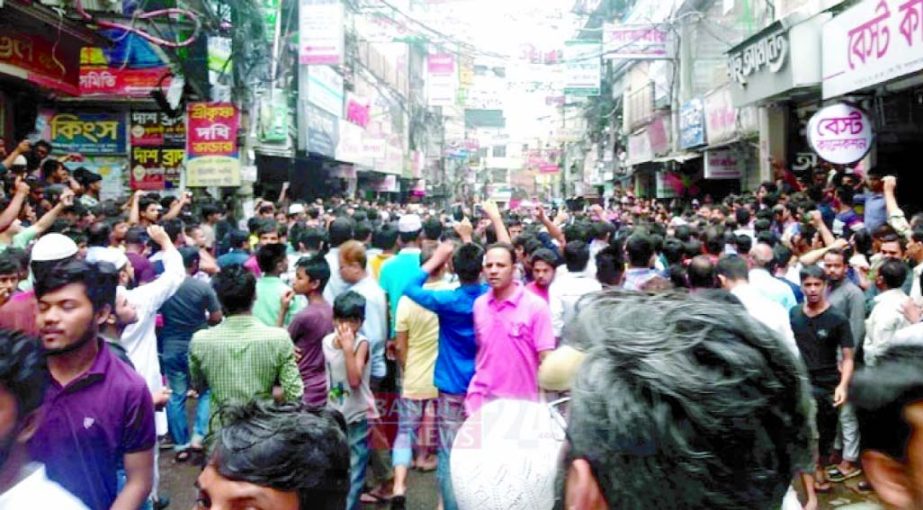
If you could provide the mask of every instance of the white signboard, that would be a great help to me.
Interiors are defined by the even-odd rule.
[[[738,179],[742,177],[741,166],[741,161],[736,152],[730,149],[706,150],[705,157],[704,179]]]
[[[598,42],[586,41],[566,41],[563,53],[563,59],[565,63],[565,80],[564,89],[565,95],[586,97],[599,95],[602,68],[601,61],[601,47]]]
[[[449,53],[434,53],[427,56],[427,89],[429,106],[451,106],[456,103],[458,87],[458,76],[456,55]]]
[[[670,28],[666,25],[620,25],[606,23],[603,29],[603,54],[605,59],[666,59],[672,57],[670,45],[671,41]]]
[[[315,66],[308,66],[307,100],[323,110],[338,117],[343,117],[343,77],[330,66],[319,65]]]
[[[923,0],[866,0],[840,14],[823,26],[823,98],[830,98],[884,82],[923,69]]]
[[[813,150],[823,159],[833,164],[850,164],[860,160],[867,154],[871,147],[872,137],[872,126],[871,121],[861,109],[845,103],[840,103],[820,109],[809,121],[807,131],[808,141]]]
[[[638,134],[628,136],[628,160],[629,164],[636,164],[650,161],[653,157],[649,134],[645,131]]]
[[[304,65],[339,65],[343,63],[344,45],[344,6],[340,0],[299,0],[299,62]]]

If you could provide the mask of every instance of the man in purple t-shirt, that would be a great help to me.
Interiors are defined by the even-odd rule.
[[[331,274],[330,268],[324,256],[320,254],[302,258],[296,263],[296,272],[292,290],[281,297],[280,317],[285,317],[292,300],[296,294],[306,296],[309,305],[301,310],[293,319],[288,328],[299,357],[297,363],[304,386],[303,403],[313,407],[325,407],[327,400],[326,375],[322,341],[326,335],[333,332],[333,311],[331,305],[324,300],[323,293]]]
[[[48,366],[52,379],[44,400],[44,420],[29,445],[32,457],[45,464],[48,476],[80,499],[93,510],[133,510],[139,508],[151,494],[154,465],[153,447],[156,441],[152,398],[145,381],[128,365],[116,357],[98,336],[98,325],[106,320],[114,306],[117,274],[108,263],[100,267],[80,261],[71,261],[55,267],[36,280],[35,287],[39,310],[36,319],[48,360]],[[117,469],[124,467],[127,480],[120,493],[117,488]]]
[[[511,245],[500,243],[488,247],[484,257],[483,270],[491,290],[474,301],[474,321],[477,346],[474,375],[469,386],[465,404],[467,415],[471,416],[485,403],[498,398],[509,398],[537,400],[539,393],[537,375],[539,364],[555,346],[549,305],[540,297],[526,291],[524,286],[514,281],[513,272],[515,253]]]

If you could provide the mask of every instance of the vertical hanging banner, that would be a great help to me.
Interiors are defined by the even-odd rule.
[[[239,123],[239,114],[237,109],[232,103],[209,103],[200,102],[187,104],[187,138],[186,153],[187,186],[194,187],[220,186],[224,187],[240,185],[240,167],[237,134]]]
[[[427,72],[428,106],[450,106],[456,103],[458,84],[457,64],[455,55],[450,53],[435,53],[427,55]]]
[[[563,52],[563,59],[565,63],[565,85],[564,89],[565,95],[581,97],[598,96],[600,92],[601,73],[602,69],[601,60],[601,46],[599,42],[572,40],[566,42]]]
[[[344,45],[344,7],[340,0],[299,0],[299,62],[303,65],[339,65],[343,63]]]

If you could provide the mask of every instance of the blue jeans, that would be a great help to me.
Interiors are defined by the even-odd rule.
[[[176,451],[186,450],[190,445],[190,440],[186,409],[187,392],[189,388],[188,363],[188,352],[164,352],[163,357],[163,364],[171,394],[166,407],[169,429],[173,437]],[[196,408],[193,435],[192,441],[201,444],[205,437],[207,431],[209,416],[210,391],[206,390],[199,396]]]
[[[436,423],[439,439],[437,454],[438,461],[436,474],[444,510],[457,510],[457,505],[452,484],[450,469],[451,450],[457,434],[465,419],[464,405],[465,395],[456,395],[441,393],[437,399],[436,414]]]
[[[398,428],[392,451],[392,467],[403,466],[408,467],[412,464],[413,448],[418,434],[423,421],[425,408],[431,402],[435,402],[434,399],[417,400],[402,398],[398,400]]]
[[[350,485],[347,502],[347,510],[357,510],[361,509],[360,497],[364,487],[369,454],[369,428],[367,419],[364,418],[348,425],[348,440],[350,452]]]

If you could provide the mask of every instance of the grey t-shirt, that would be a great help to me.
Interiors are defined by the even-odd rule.
[[[162,305],[160,311],[163,318],[163,326],[160,333],[165,351],[169,349],[186,350],[193,334],[198,330],[206,326],[207,314],[220,310],[220,305],[213,289],[204,281],[187,276],[175,294]]]

